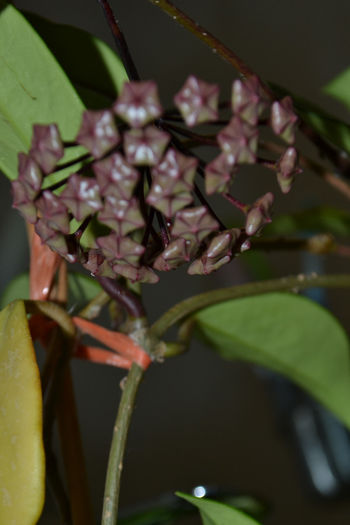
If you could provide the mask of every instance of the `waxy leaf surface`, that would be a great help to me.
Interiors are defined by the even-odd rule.
[[[195,316],[199,332],[212,347],[225,359],[240,359],[264,366],[284,375],[306,390],[330,410],[350,429],[350,367],[349,342],[345,332],[334,316],[316,303],[302,296],[285,293],[269,293],[225,302],[199,311]]]
[[[5,525],[35,525],[40,515],[44,501],[45,479],[45,465],[42,438],[42,398],[39,373],[29,330],[23,301],[15,301],[0,312],[0,523]]]
[[[69,272],[68,277],[68,309],[71,310],[77,311],[82,308],[89,301],[93,299],[101,290],[101,286],[94,278],[87,275],[75,272]],[[0,308],[12,301],[16,299],[29,299],[29,273],[24,273],[15,277],[7,286],[4,290],[0,298]]]
[[[339,236],[346,237],[350,235],[350,211],[335,208],[328,206],[320,206],[301,211],[291,214],[284,214],[274,217],[273,222],[265,227],[264,231],[264,235],[282,235],[313,233],[330,233]]]
[[[228,505],[204,498],[198,498],[177,491],[177,496],[181,497],[198,508],[202,519],[203,525],[259,525],[258,522],[240,511]]]
[[[84,105],[64,72],[43,41],[19,11],[4,2],[0,2],[0,71],[1,75],[0,90],[0,169],[11,179],[15,179],[17,175],[17,155],[19,151],[25,151],[29,149],[32,133],[32,124],[37,123],[44,124],[57,123],[65,140],[73,140],[78,130]],[[70,159],[78,154],[73,147],[70,151]]]
[[[54,23],[33,13],[25,13],[26,17],[55,56],[73,84],[86,106],[91,109],[100,109],[110,106],[117,96],[128,77],[121,61],[114,51],[104,42],[87,32],[75,27]]]
[[[343,103],[350,111],[350,68],[347,68],[329,82],[323,89],[324,92],[329,95]]]

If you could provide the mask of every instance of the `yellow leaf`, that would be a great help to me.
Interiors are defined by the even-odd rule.
[[[0,524],[7,525],[34,525],[39,518],[43,507],[45,486],[45,463],[42,436],[42,399],[40,378],[32,342],[30,335],[23,301],[14,301],[0,312]]]

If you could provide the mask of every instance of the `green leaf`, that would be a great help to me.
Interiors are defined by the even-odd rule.
[[[329,95],[343,103],[349,110],[350,108],[350,68],[347,68],[328,83],[323,89],[324,92]]]
[[[1,401],[0,424],[0,524],[36,525],[44,503],[45,489],[45,461],[42,434],[42,396],[40,380],[40,375],[28,326],[26,312],[22,301],[15,301],[0,312],[0,397]]]
[[[95,297],[101,290],[99,283],[93,278],[80,273],[70,272],[68,275],[68,309],[74,308],[75,311],[81,309],[84,305]],[[1,295],[0,304],[0,308],[4,307],[12,301],[16,299],[29,299],[29,277],[28,273],[24,273],[17,276],[10,282]]]
[[[107,44],[87,32],[75,27],[54,23],[35,14],[25,12],[26,17],[44,41],[56,58],[72,82],[86,106],[93,109],[109,106],[115,99],[123,84],[129,78],[120,59]]]
[[[0,91],[0,168],[11,179],[15,179],[17,175],[17,155],[19,151],[27,151],[30,145],[33,123],[57,123],[65,140],[72,140],[78,131],[84,106],[67,77],[45,44],[19,11],[11,5],[6,5],[0,12],[0,70],[1,74]],[[81,152],[81,148],[72,148],[64,160],[75,158]]]
[[[199,311],[195,316],[199,332],[211,346],[225,359],[241,359],[264,366],[284,375],[306,390],[329,409],[350,429],[350,373],[349,342],[345,332],[337,320],[328,311],[305,297],[286,293],[269,293],[225,302]]]
[[[5,288],[1,295],[0,304],[0,308],[3,308],[11,302],[18,299],[29,299],[29,273],[22,273],[14,278]]]
[[[217,502],[206,498],[197,498],[177,491],[176,495],[184,499],[198,508],[204,525],[257,525],[258,522],[234,508],[226,504]]]
[[[334,145],[350,154],[350,126],[346,123],[330,115],[313,103],[293,93],[292,93],[283,87],[270,83],[271,86],[276,95],[283,97],[287,95],[292,96],[294,107],[299,116],[312,128],[323,137]]]
[[[101,292],[101,287],[99,283],[92,277],[79,273],[73,272],[68,273],[68,309],[74,308],[75,311],[79,311],[85,304],[93,299],[97,294]]]
[[[162,495],[159,498],[160,503],[151,507],[148,504],[143,510],[142,508],[118,519],[119,525],[169,525],[187,517],[196,513],[196,509],[184,502],[182,504],[175,498]],[[238,510],[243,511],[255,517],[265,515],[266,511],[266,506],[259,501],[254,497],[247,495],[238,495],[234,496],[226,494],[222,494],[218,493],[216,497],[220,502],[234,507]]]
[[[288,235],[298,233],[330,233],[339,236],[345,237],[350,235],[350,212],[336,208],[325,206],[320,206],[290,214],[285,214],[274,217],[272,223],[266,226],[264,230],[264,235]]]

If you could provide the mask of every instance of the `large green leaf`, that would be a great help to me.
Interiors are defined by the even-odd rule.
[[[119,525],[170,525],[176,523],[181,523],[181,520],[196,513],[196,509],[192,506],[184,502],[180,503],[177,498],[166,496],[159,496],[159,505],[146,505],[145,509],[139,508],[127,515],[118,519]],[[220,502],[233,507],[238,510],[245,512],[255,517],[262,517],[266,512],[266,506],[254,497],[248,495],[234,496],[226,494],[217,493],[216,500],[220,499]]]
[[[283,87],[270,83],[271,86],[276,94],[277,95],[282,97],[288,95],[292,97],[295,109],[302,119],[320,135],[339,148],[350,154],[350,126],[346,123],[330,115],[313,103],[293,93],[292,93]]]
[[[81,308],[101,291],[101,287],[97,281],[92,277],[80,273],[70,272],[68,275],[68,310],[73,309],[77,312]],[[29,277],[28,273],[24,273],[17,276],[7,285],[0,298],[0,308],[4,307],[12,301],[19,299],[29,299]]]
[[[9,178],[13,179],[17,177],[17,155],[19,151],[25,151],[29,149],[33,123],[57,123],[65,140],[72,140],[78,131],[84,106],[78,95],[64,72],[45,44],[20,12],[11,5],[0,3],[0,71],[1,78],[0,87],[0,168]],[[70,148],[69,156],[66,160],[75,156],[79,153]]]
[[[342,237],[350,236],[350,212],[345,210],[334,208],[327,206],[320,206],[290,214],[285,214],[274,217],[273,222],[265,227],[264,231],[264,235],[287,235],[301,233],[330,233]]]
[[[25,13],[26,17],[47,45],[69,77],[87,107],[98,108],[109,106],[116,97],[123,84],[128,78],[122,62],[107,44],[87,32],[75,27],[54,23],[37,15],[30,13]]]
[[[350,68],[347,68],[328,83],[323,89],[324,92],[329,95],[343,103],[350,110]]]
[[[350,428],[350,366],[349,343],[345,332],[337,320],[325,309],[305,297],[286,293],[270,293],[225,302],[199,311],[195,316],[199,332],[213,348],[217,350],[222,357],[229,359],[241,359],[264,366],[285,375],[307,391],[322,403]]]
[[[258,522],[231,506],[208,499],[195,497],[179,492],[176,493],[176,494],[198,508],[204,525],[258,525]]]
[[[42,435],[42,396],[39,373],[34,350],[28,326],[26,312],[22,301],[15,301],[0,312],[0,495],[0,523],[4,525],[36,525],[44,503],[45,483],[45,462]]]

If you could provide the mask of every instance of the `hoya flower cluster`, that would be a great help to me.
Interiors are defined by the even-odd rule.
[[[239,205],[245,216],[245,223],[234,229],[226,229],[206,200],[215,192],[234,203],[240,202],[229,193],[234,174],[241,164],[258,162],[259,125],[268,122],[274,132],[288,143],[285,153],[272,164],[283,192],[289,191],[294,175],[298,172],[296,149],[292,146],[297,120],[289,97],[273,103],[264,93],[257,78],[234,81],[231,104],[233,115],[230,121],[223,123],[219,119],[219,87],[190,76],[174,98],[176,109],[164,113],[160,103],[156,84],[151,81],[126,83],[111,109],[84,112],[80,129],[73,143],[64,143],[56,125],[34,125],[31,148],[28,154],[19,153],[19,177],[13,184],[14,205],[35,228],[42,241],[70,262],[80,261],[93,275],[112,277],[122,276],[130,280],[154,283],[160,279],[155,271],[168,271],[188,262],[189,274],[208,274],[230,261],[234,256],[249,247],[249,237],[256,234],[268,221],[274,194],[268,193],[250,205]],[[202,136],[187,129],[207,121],[220,128],[210,144],[218,150],[217,156],[206,165],[190,149]],[[68,168],[62,161],[67,149],[78,145],[88,150],[72,166],[72,173],[58,183],[49,185],[47,176]],[[199,178],[204,179],[205,196],[198,187]]]

